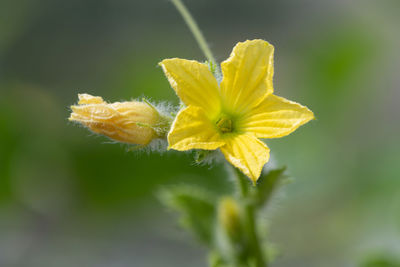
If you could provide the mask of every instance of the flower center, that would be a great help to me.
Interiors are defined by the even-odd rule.
[[[221,133],[229,133],[233,132],[234,129],[232,120],[229,118],[225,116],[221,117],[216,123],[217,128],[218,128]]]

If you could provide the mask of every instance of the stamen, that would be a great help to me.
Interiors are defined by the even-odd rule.
[[[231,119],[227,117],[221,117],[216,123],[217,127],[220,131],[222,133],[231,133],[233,130],[233,123]]]

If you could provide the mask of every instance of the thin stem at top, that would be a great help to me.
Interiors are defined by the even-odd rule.
[[[180,13],[191,31],[195,38],[198,44],[208,61],[214,63],[212,64],[217,64],[216,60],[209,47],[201,31],[193,17],[188,10],[181,0],[171,0],[172,2]]]

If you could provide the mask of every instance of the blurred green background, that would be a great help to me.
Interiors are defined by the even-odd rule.
[[[163,154],[139,154],[69,123],[69,106],[77,101],[78,92],[102,96],[110,102],[146,96],[155,101],[168,101],[178,105],[178,100],[157,64],[162,59],[171,57],[204,60],[200,50],[177,12],[167,0],[0,0],[0,266],[58,267],[73,266],[153,267],[158,266],[206,266],[205,251],[177,226],[174,215],[165,210],[157,200],[155,193],[162,185],[192,183],[204,186],[219,194],[231,190],[222,167],[196,166],[190,154],[170,152]],[[296,179],[278,194],[263,216],[270,227],[270,239],[281,251],[273,267],[376,266],[399,266],[383,264],[400,256],[400,74],[400,15],[400,2],[396,0],[361,0],[243,1],[235,0],[205,1],[185,0],[187,5],[197,19],[218,59],[224,60],[238,41],[257,38],[268,40],[276,46],[274,83],[276,94],[304,104],[315,112],[317,119],[286,138],[268,141],[277,165],[287,165],[290,175]]]

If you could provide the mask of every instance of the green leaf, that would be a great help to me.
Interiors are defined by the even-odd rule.
[[[360,266],[363,267],[400,267],[400,261],[396,260],[391,257],[385,256],[379,256],[370,259]]]
[[[254,193],[254,198],[255,204],[261,206],[267,203],[271,196],[275,190],[283,181],[287,177],[284,173],[287,167],[283,167],[279,169],[274,169],[264,174],[264,172],[259,179],[259,182],[255,188]]]
[[[175,186],[162,189],[159,194],[160,200],[168,207],[180,213],[180,222],[181,226],[190,231],[202,242],[208,246],[212,246],[216,212],[215,205],[216,198],[213,195],[201,188],[193,186]]]

